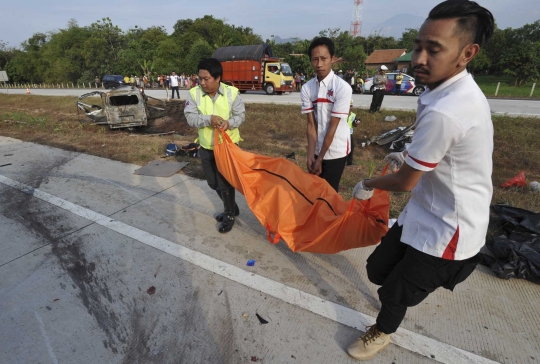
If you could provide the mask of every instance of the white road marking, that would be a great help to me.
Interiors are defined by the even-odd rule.
[[[23,184],[4,176],[0,175],[0,182],[15,189],[56,206],[111,230],[212,272],[256,290],[339,323],[362,331],[367,326],[375,323],[375,318],[354,310],[244,270],[232,265],[180,245],[185,238],[181,237],[179,242],[172,242],[83,207]],[[405,329],[400,328],[392,337],[392,342],[400,347],[427,357],[442,363],[453,364],[471,363],[486,364],[492,364],[497,362],[421,335]],[[57,363],[49,343],[44,335],[51,358]],[[42,321],[35,313],[37,318],[43,327]]]
[[[50,341],[46,332],[44,324],[41,318],[38,313],[34,310],[34,315],[38,321],[41,333],[42,336],[45,342],[46,347],[50,357],[53,363],[58,364],[60,364],[59,363],[53,351]]]

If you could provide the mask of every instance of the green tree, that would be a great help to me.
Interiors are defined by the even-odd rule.
[[[343,52],[342,57],[343,60],[341,64],[341,68],[355,70],[362,73],[365,69],[365,60],[368,58],[362,46],[350,46]]]
[[[503,56],[501,63],[505,66],[504,73],[516,77],[516,86],[521,86],[528,82],[540,80],[540,59],[540,41],[532,42],[534,41],[526,41],[513,48]]]
[[[398,48],[402,48],[407,49],[407,53],[413,50],[414,46],[414,42],[418,34],[419,30],[417,29],[408,28],[402,33],[402,37],[398,40]]]
[[[174,70],[178,71],[181,59],[180,60],[180,55],[183,54],[180,46],[172,37],[168,37],[168,38],[160,42],[157,47],[154,54],[154,63],[155,71],[161,74],[167,74]]]
[[[98,74],[103,74],[120,73],[120,54],[125,42],[125,36],[121,29],[112,23],[111,19],[107,17],[92,23],[90,27],[92,34],[85,42],[82,53],[84,57],[86,67]]]
[[[468,69],[475,74],[482,73],[488,70],[489,70],[490,66],[491,66],[491,62],[488,57],[485,50],[481,49],[480,51],[467,66]]]
[[[193,45],[189,53],[182,64],[182,69],[188,73],[193,74],[198,73],[197,66],[201,59],[211,57],[214,50],[205,40],[199,38]]]

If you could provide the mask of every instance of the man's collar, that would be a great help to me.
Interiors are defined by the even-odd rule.
[[[334,72],[332,69],[330,72],[322,81],[318,81],[319,83],[323,83],[326,86],[328,86],[329,82],[334,76]]]
[[[225,90],[224,89],[224,84],[220,82],[220,85],[217,92],[218,93],[222,95],[224,95]],[[207,94],[200,84],[199,86],[202,91],[202,96],[206,96],[208,93]]]
[[[423,93],[419,97],[419,103],[426,105],[430,103],[436,99],[446,89],[452,85],[456,82],[465,77],[470,76],[466,69],[449,79],[437,87],[433,90],[428,89]]]

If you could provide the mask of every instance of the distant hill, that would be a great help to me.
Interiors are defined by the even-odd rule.
[[[391,36],[397,39],[401,38],[403,32],[408,28],[418,28],[422,25],[426,18],[410,14],[398,14],[383,22],[370,26],[366,24],[366,26],[362,31],[362,35],[366,37],[375,32],[380,32],[381,35],[386,36]]]
[[[274,36],[274,40],[276,44],[292,43],[296,42],[300,40],[299,38],[286,38],[284,39],[278,36]]]

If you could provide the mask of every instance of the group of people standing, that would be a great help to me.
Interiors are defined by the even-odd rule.
[[[368,360],[387,346],[392,335],[401,324],[409,307],[416,306],[439,287],[451,290],[471,274],[480,260],[479,252],[485,241],[489,219],[489,209],[493,190],[491,178],[493,145],[493,126],[489,105],[484,95],[465,68],[494,32],[493,14],[472,0],[447,0],[433,8],[416,37],[412,63],[416,79],[429,88],[419,98],[414,136],[408,151],[391,153],[385,157],[393,173],[381,177],[363,179],[354,187],[353,196],[359,200],[371,199],[374,189],[390,191],[412,191],[411,198],[398,219],[367,260],[366,270],[369,280],[380,287],[378,291],[381,308],[374,325],[367,327],[365,333],[347,349],[348,355],[359,360]],[[316,75],[301,87],[301,112],[307,119],[307,172],[322,177],[337,191],[352,145],[350,140],[352,107],[351,103],[352,85],[333,72],[334,44],[330,38],[322,37],[312,41],[308,53]],[[241,140],[238,129],[245,119],[245,109],[237,88],[220,83],[223,71],[219,60],[206,58],[198,64],[201,85],[190,90],[185,109],[188,125],[199,128],[200,156],[208,184],[223,201],[224,211],[215,217],[220,223],[218,230],[223,233],[230,231],[240,212],[234,198],[234,189],[217,170],[213,149],[213,133],[220,129],[226,132],[236,144]],[[386,69],[381,69],[375,81],[377,91],[385,89]],[[378,100],[372,110],[379,110]]]
[[[294,80],[295,84],[295,89],[296,91],[300,91],[302,86],[303,86],[306,81],[306,75],[303,74],[305,73],[296,73]]]
[[[168,89],[174,87],[185,88],[190,89],[197,86],[199,82],[197,74],[185,74],[177,75],[174,71],[169,75],[164,74],[154,75],[144,75],[139,76],[135,75],[128,76],[124,76],[124,81],[126,85],[129,85],[144,88],[163,88]],[[175,81],[170,80],[175,75]]]

